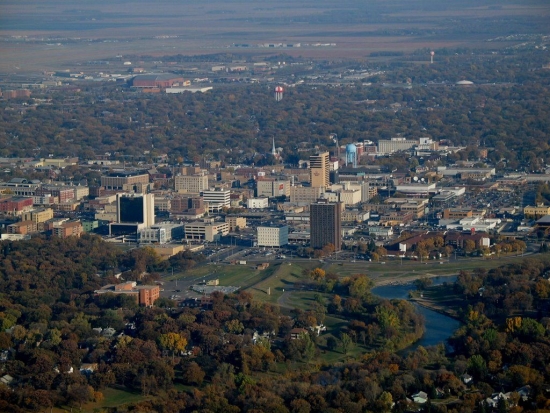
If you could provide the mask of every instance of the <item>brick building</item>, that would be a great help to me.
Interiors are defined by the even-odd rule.
[[[66,222],[59,225],[55,225],[52,230],[52,235],[61,238],[67,238],[71,236],[75,236],[79,237],[83,231],[82,225],[80,221],[69,221],[71,222]]]
[[[157,285],[147,285],[137,286],[136,281],[129,281],[119,284],[112,284],[103,286],[100,290],[96,290],[94,294],[99,295],[108,293],[115,294],[123,294],[135,298],[139,305],[148,306],[152,306],[156,300],[160,297],[160,287]]]
[[[75,198],[75,193],[74,188],[68,187],[62,187],[56,186],[44,185],[35,190],[35,196],[44,196],[49,194],[57,199],[57,203],[64,203]]]
[[[132,80],[132,87],[141,88],[169,88],[175,86],[182,86],[185,82],[184,78],[173,74],[165,73],[160,74],[149,74],[139,75],[135,76]]]
[[[101,177],[101,185],[107,190],[123,190],[127,187],[139,184],[149,184],[149,175],[146,173],[138,171],[117,171],[119,172],[114,172]]]
[[[23,212],[32,208],[33,204],[33,199],[29,197],[13,197],[0,200],[0,212],[4,212],[10,215],[19,215]]]
[[[28,221],[23,221],[8,225],[7,228],[7,234],[17,234],[24,235],[32,233],[37,231],[37,223],[30,220],[26,220]]]

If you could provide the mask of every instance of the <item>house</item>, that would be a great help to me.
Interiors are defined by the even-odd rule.
[[[72,374],[74,373],[74,369],[71,365],[66,371],[63,371],[63,373],[68,374]],[[60,372],[59,368],[58,367],[54,367],[54,371],[59,374]]]
[[[411,397],[414,403],[421,404],[423,404],[427,402],[428,401],[428,397],[427,393],[421,391],[417,393],[412,395]]]
[[[115,335],[116,331],[114,328],[109,327],[104,329],[103,328],[102,334],[101,332],[102,336],[109,338],[113,337]]]
[[[307,335],[307,330],[304,328],[293,328],[290,332],[290,338],[291,340],[298,339],[302,338],[304,335]]]
[[[445,391],[439,387],[438,387],[435,389],[436,393],[436,397],[439,398],[444,398],[446,395]]]
[[[469,374],[465,373],[460,377],[464,384],[468,384],[472,382],[473,378]]]
[[[310,330],[316,333],[317,337],[318,336],[320,335],[322,331],[326,331],[328,329],[322,324],[318,325],[309,327]]]
[[[273,330],[271,333],[267,332],[262,333],[258,333],[258,331],[254,331],[252,339],[252,341],[255,345],[260,339],[265,340],[269,340],[272,338],[271,337],[275,336],[275,332]]]
[[[85,374],[87,375],[91,374],[97,370],[98,368],[98,363],[83,363],[80,367],[79,371],[80,371],[81,374]]]
[[[11,376],[7,374],[0,378],[0,383],[4,384],[4,385],[8,386],[13,382],[14,378]]]
[[[499,392],[501,393],[494,393],[489,397],[485,399],[485,402],[489,408],[496,408],[500,399],[508,400],[510,396],[510,393],[505,393]]]
[[[515,391],[519,394],[522,400],[525,401],[532,395],[532,387],[529,385],[527,385],[516,389]]]

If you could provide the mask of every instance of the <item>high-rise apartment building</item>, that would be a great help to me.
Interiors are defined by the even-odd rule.
[[[335,251],[341,250],[342,241],[341,220],[341,213],[342,207],[340,202],[336,203],[332,203],[325,199],[319,199],[317,202],[310,205],[310,243],[312,248],[322,248],[329,244],[334,245]]]
[[[330,184],[330,173],[329,152],[325,152],[310,156],[310,179],[311,187],[328,187]]]

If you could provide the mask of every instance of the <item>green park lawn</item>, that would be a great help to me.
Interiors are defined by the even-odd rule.
[[[101,402],[93,402],[87,403],[82,406],[82,410],[79,410],[78,407],[73,407],[72,411],[82,413],[99,413],[105,411],[106,408],[120,406],[131,403],[135,403],[141,401],[149,399],[139,393],[133,392],[123,389],[108,387],[102,390],[104,398]],[[54,408],[51,413],[61,413],[70,412],[71,408],[67,406],[60,408]]]

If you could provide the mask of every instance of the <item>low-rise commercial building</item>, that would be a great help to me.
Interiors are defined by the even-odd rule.
[[[547,215],[550,215],[550,206],[545,206],[544,204],[540,204],[536,206],[527,206],[525,207],[523,212],[526,217],[535,218],[540,218]]]
[[[36,189],[41,185],[40,181],[36,180],[29,180],[22,178],[13,178],[8,182],[4,182],[0,183],[0,194],[4,191],[8,191],[12,194],[16,196],[20,196],[31,197],[35,194]]]
[[[203,191],[203,197],[204,201],[207,206],[209,212],[220,212],[225,208],[230,207],[230,190],[217,189],[219,190],[207,190]]]
[[[95,291],[95,295],[108,294],[123,294],[135,298],[139,305],[148,306],[152,306],[156,300],[160,297],[160,287],[157,285],[140,285],[139,287],[135,281],[131,281],[118,284],[105,285],[100,289]]]
[[[221,223],[215,222],[212,220],[206,220],[206,222],[197,222],[189,223],[184,225],[184,239],[192,241],[203,241],[214,242],[219,240],[223,236],[229,234],[229,224],[225,222]]]
[[[229,231],[232,232],[236,231],[237,229],[241,229],[246,227],[247,223],[246,218],[242,217],[232,216],[227,216],[225,217],[225,221],[229,226]]]
[[[299,187],[295,186],[291,187],[290,194],[290,201],[291,203],[307,205],[311,204],[317,201],[321,196],[324,192],[324,188],[320,187]]]
[[[396,185],[396,191],[406,194],[427,195],[431,193],[435,193],[437,192],[435,183],[418,183],[414,184],[410,184]]]
[[[251,198],[247,200],[247,208],[252,209],[263,209],[268,208],[269,204],[268,198]]]
[[[351,210],[346,210],[342,211],[341,216],[343,222],[363,222],[369,219],[370,215],[371,214],[367,211]]]
[[[269,227],[265,226],[261,226],[257,228],[258,247],[280,247],[288,244],[288,226]]]
[[[147,228],[143,228],[138,231],[138,241],[145,244],[152,243],[165,244],[170,242],[175,239],[181,240],[184,235],[184,226],[181,224],[176,224],[162,223],[153,225]]]

